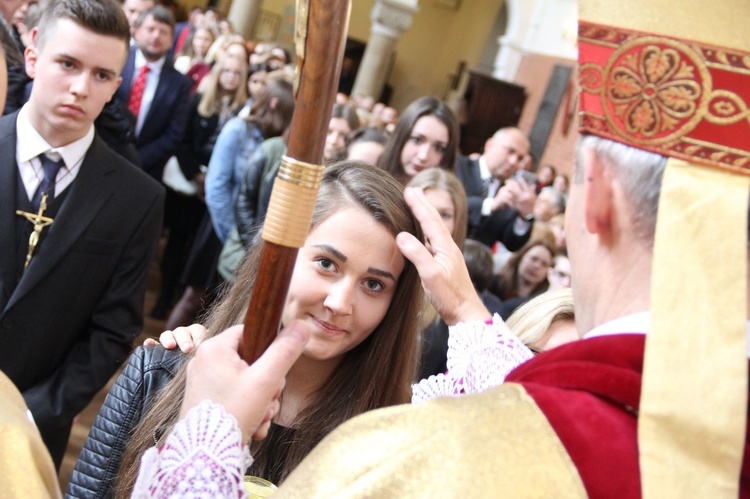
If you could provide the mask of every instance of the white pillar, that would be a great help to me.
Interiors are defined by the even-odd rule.
[[[507,28],[504,35],[498,38],[499,49],[494,66],[493,77],[507,81],[514,81],[521,61],[525,53],[524,44],[531,21],[536,0],[505,0],[507,9]]]
[[[356,76],[351,95],[362,94],[378,99],[385,85],[388,66],[401,34],[411,26],[413,15],[418,11],[417,0],[377,0],[370,15],[373,24],[368,42]]]

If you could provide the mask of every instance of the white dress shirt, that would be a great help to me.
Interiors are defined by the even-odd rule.
[[[84,137],[62,147],[54,148],[41,136],[31,123],[28,116],[28,103],[22,107],[17,117],[16,128],[17,135],[16,146],[16,159],[19,169],[19,173],[29,200],[33,198],[35,192],[44,177],[44,172],[39,155],[47,152],[49,157],[60,156],[64,161],[65,165],[59,170],[56,180],[54,195],[58,195],[73,182],[77,175],[85,155],[94,139],[94,126],[92,125]]]
[[[145,58],[140,50],[135,50],[135,64],[133,76],[131,83],[131,88],[135,82],[142,66],[147,64],[150,69],[146,76],[146,82],[137,119],[136,128],[136,136],[140,135],[140,133],[153,100],[159,81],[161,71],[165,63],[166,56],[154,62],[148,62]]]
[[[596,327],[584,335],[584,339],[603,336],[619,334],[646,334],[650,331],[651,323],[651,316],[650,311],[645,311],[624,316],[602,324]],[[746,338],[747,336],[746,349],[747,356],[750,360],[750,322],[746,322]]]

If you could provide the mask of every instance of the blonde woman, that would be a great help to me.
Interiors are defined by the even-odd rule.
[[[574,320],[573,298],[570,288],[556,291],[543,293],[516,310],[506,323],[496,314],[493,320],[494,327],[488,329],[478,324],[472,331],[464,325],[460,329],[452,327],[448,343],[447,372],[424,379],[413,386],[412,403],[421,403],[436,397],[482,392],[502,383],[510,372],[539,353],[579,339]]]

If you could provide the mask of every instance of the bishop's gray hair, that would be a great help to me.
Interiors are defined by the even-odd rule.
[[[658,209],[659,197],[663,175],[667,162],[667,157],[630,146],[611,140],[591,135],[586,135],[579,139],[574,183],[579,183],[583,182],[583,167],[581,163],[580,152],[582,146],[589,147],[600,160],[606,164],[617,177],[623,188],[630,205],[635,234],[637,238],[652,245],[655,231]]]

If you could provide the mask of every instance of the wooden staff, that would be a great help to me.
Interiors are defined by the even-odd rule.
[[[277,332],[298,250],[306,239],[323,170],[322,161],[324,145],[340,75],[350,9],[350,0],[298,0],[295,40],[297,53],[297,73],[295,109],[291,124],[288,150],[282,161],[273,189],[264,226],[259,271],[247,311],[241,353],[244,360],[250,363],[256,360],[273,340]]]

